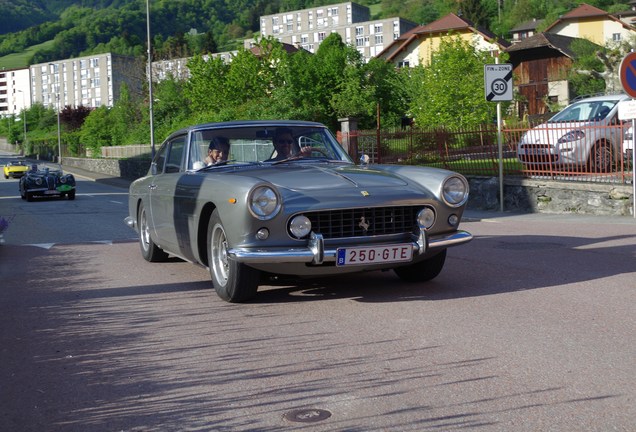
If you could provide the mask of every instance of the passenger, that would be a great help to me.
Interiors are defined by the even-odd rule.
[[[229,154],[230,144],[228,139],[224,137],[220,136],[218,137],[214,137],[210,142],[208,150],[208,154],[206,158],[205,157],[205,162],[208,166],[227,161]]]

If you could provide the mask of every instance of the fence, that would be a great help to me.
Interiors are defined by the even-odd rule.
[[[629,124],[602,125],[598,124],[578,128],[573,132],[572,125],[562,124],[549,127],[539,132],[531,126],[519,127],[503,127],[502,132],[502,160],[503,174],[533,178],[611,183],[627,183],[632,182],[631,137],[628,133]],[[361,130],[337,134],[340,142],[346,143],[351,155],[357,159],[363,154],[368,155],[372,163],[404,164],[423,165],[444,168],[467,175],[497,176],[499,172],[499,157],[498,134],[496,125],[485,125],[475,130],[464,130],[448,128],[420,129],[410,127],[387,130]],[[518,157],[518,144],[526,133],[533,143],[522,146]],[[567,144],[583,139],[590,145]]]

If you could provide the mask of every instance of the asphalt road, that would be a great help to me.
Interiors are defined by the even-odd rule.
[[[477,236],[473,242],[450,250],[445,269],[440,276],[428,284],[404,284],[390,272],[337,277],[298,284],[262,287],[255,302],[237,305],[225,303],[214,294],[207,270],[175,259],[163,264],[149,264],[142,259],[136,242],[124,237],[46,243],[8,242],[0,246],[0,431],[260,431],[295,430],[338,431],[634,431],[636,423],[636,224],[633,218],[604,219],[580,216],[519,215],[469,212],[462,226]],[[32,203],[22,212],[37,221],[46,220],[45,207],[59,213],[58,201]],[[123,190],[102,184],[107,202]],[[26,218],[30,230],[44,236],[48,229]],[[79,189],[76,204],[94,204],[93,199]],[[14,202],[0,191],[0,211]],[[112,218],[121,221],[117,203],[111,202]],[[88,210],[79,220],[103,217]]]

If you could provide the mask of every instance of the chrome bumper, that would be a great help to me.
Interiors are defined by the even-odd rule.
[[[239,262],[246,263],[304,263],[319,264],[336,261],[336,248],[325,249],[322,235],[312,233],[307,247],[297,248],[244,249],[240,248],[231,249],[227,251],[228,256]],[[412,243],[414,254],[422,254],[430,250],[442,249],[466,243],[472,240],[473,236],[468,232],[462,231],[430,237],[423,231]]]
[[[136,220],[130,216],[127,216],[124,220],[125,224],[129,227],[135,230],[137,229],[136,222]]]

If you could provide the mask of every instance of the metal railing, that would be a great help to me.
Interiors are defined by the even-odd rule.
[[[358,159],[360,155],[367,154],[373,163],[425,165],[447,169],[467,175],[498,176],[499,172],[499,153],[497,125],[485,125],[475,130],[467,130],[447,128],[421,129],[412,127],[377,130],[360,130],[348,133],[338,133],[338,139],[346,144],[352,157]],[[555,157],[547,148],[532,147],[519,152],[518,144],[533,125],[502,128],[502,159],[503,175],[575,181],[613,183],[631,183],[633,176],[633,164],[631,160],[631,141],[624,139],[630,123],[605,126],[600,124],[581,128],[593,144],[586,154],[580,149],[572,149],[567,153],[567,147],[544,141],[545,146],[559,147],[559,156]],[[561,137],[569,131],[566,124],[546,130],[548,136]],[[570,156],[579,154],[578,159]]]

